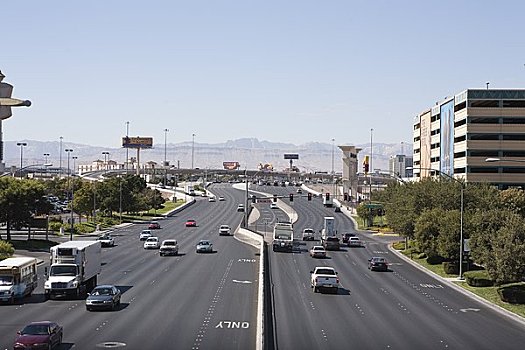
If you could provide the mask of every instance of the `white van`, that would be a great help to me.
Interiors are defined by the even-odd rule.
[[[37,287],[37,259],[29,257],[18,257],[16,258],[10,258],[0,261],[0,301],[14,303],[15,299],[20,299],[26,296],[30,296],[35,288]]]

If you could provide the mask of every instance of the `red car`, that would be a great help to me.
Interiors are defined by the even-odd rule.
[[[185,224],[186,227],[196,227],[197,225],[196,221],[192,219],[188,219]]]
[[[46,321],[41,321],[39,322],[33,322],[25,326],[22,330],[17,332],[18,336],[15,340],[13,347],[15,350],[22,349],[51,349],[62,344],[63,331],[63,327],[54,322]]]
[[[159,223],[155,221],[154,221],[150,223],[148,227],[148,229],[159,229],[161,228]]]

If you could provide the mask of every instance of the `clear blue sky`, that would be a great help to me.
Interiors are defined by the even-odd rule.
[[[487,81],[491,88],[525,88],[525,1],[389,1],[250,0],[168,1],[40,1],[4,1],[1,7],[0,69],[15,88],[12,96],[33,101],[33,107],[15,109],[13,117],[3,122],[4,140],[58,140],[62,135],[65,141],[117,148],[129,122],[131,136],[153,136],[155,143],[164,143],[164,129],[169,128],[168,143],[190,141],[194,132],[196,142],[216,143],[243,137],[255,137],[261,140],[299,144],[312,141],[341,144],[358,144],[370,142],[370,129],[374,128],[374,142],[394,143],[411,142],[413,116],[440,100],[468,88],[484,88]]]

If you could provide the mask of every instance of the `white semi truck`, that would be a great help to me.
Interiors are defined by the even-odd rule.
[[[321,242],[323,246],[326,250],[340,250],[340,245],[339,239],[337,236],[337,232],[335,229],[335,217],[324,217],[324,224],[323,228],[321,232]]]
[[[293,225],[290,223],[279,222],[275,224],[274,229],[273,242],[272,246],[274,251],[293,251],[293,242],[294,238],[293,229]]]
[[[50,248],[51,258],[49,270],[49,275],[46,267],[46,275],[47,279],[44,285],[45,297],[47,299],[56,295],[80,297],[83,293],[91,291],[97,284],[97,277],[101,270],[101,245],[99,241],[69,241]]]

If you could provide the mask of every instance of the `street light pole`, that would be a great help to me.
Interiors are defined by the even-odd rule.
[[[165,135],[164,140],[164,164],[163,164],[165,168],[164,181],[164,186],[166,186],[167,180],[167,134],[169,130],[170,129],[165,128],[164,131]]]
[[[62,143],[63,137],[61,136],[58,138],[60,139],[59,150],[59,177],[63,176],[62,175]]]
[[[191,159],[192,157],[191,162],[191,169],[194,169],[194,141],[196,134],[193,133],[192,136],[192,146]]]
[[[70,222],[70,240],[73,240],[74,223],[72,222],[74,221],[73,214],[73,186],[71,178],[70,163],[70,153],[73,152],[73,149],[65,149],[65,153],[66,151],[68,156],[67,158],[68,174],[68,183],[70,190],[71,195],[70,200],[70,207],[71,211]]]
[[[18,146],[20,147],[20,179],[22,179],[23,175],[22,176],[23,160],[23,147],[27,146],[27,143],[25,142],[18,142],[17,145]]]
[[[129,153],[129,149],[130,148],[126,147],[126,174],[128,173]],[[129,136],[129,121],[126,121],[126,138],[130,137]]]

